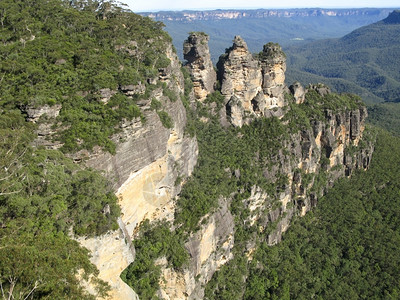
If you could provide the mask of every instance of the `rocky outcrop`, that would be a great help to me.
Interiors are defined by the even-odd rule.
[[[23,111],[26,115],[26,120],[34,123],[38,124],[36,132],[37,136],[33,143],[36,147],[43,146],[48,148],[57,149],[63,145],[59,142],[55,142],[50,139],[56,132],[52,125],[54,124],[55,119],[59,116],[62,105],[58,104],[50,105],[46,104],[42,106],[29,106],[23,109]]]
[[[295,103],[298,104],[300,104],[304,102],[305,98],[305,92],[306,92],[304,88],[300,83],[301,82],[296,82],[289,86],[289,89],[291,93],[295,99]]]
[[[262,79],[260,71],[260,66],[258,61],[254,59],[248,48],[246,42],[239,36],[235,36],[232,47],[228,49],[226,53],[220,57],[220,59],[217,65],[218,71],[218,78],[221,84],[221,92],[228,100],[234,95],[242,100],[243,106],[246,110],[250,109],[251,104],[250,102],[258,93],[261,89]]]
[[[216,81],[216,73],[212,63],[208,45],[209,36],[204,33],[196,32],[191,34],[184,43],[183,50],[184,59],[187,60],[186,66],[190,73],[193,84],[193,90],[197,100],[202,101],[207,97],[207,95],[213,92]]]
[[[306,214],[337,178],[350,175],[356,168],[368,168],[373,150],[372,143],[366,143],[365,147],[356,151],[348,151],[358,145],[364,130],[364,123],[368,112],[360,104],[358,109],[334,111],[327,109],[323,113],[323,118],[312,120],[309,128],[290,134],[290,138],[282,142],[282,148],[265,164],[264,175],[271,183],[280,181],[286,183],[280,187],[278,192],[269,193],[254,184],[249,198],[243,200],[243,204],[250,212],[244,223],[257,226],[259,233],[264,234],[268,244],[273,245],[281,241],[282,233],[288,229],[293,216]],[[292,93],[295,103],[299,104],[303,103],[307,92],[315,92],[323,97],[330,94],[330,89],[322,84],[312,85],[305,89],[298,83],[294,83],[288,90],[284,84],[286,66],[284,54],[279,46],[271,43],[264,46],[263,52],[255,58],[248,50],[245,42],[239,37],[235,37],[233,45],[220,59],[218,66],[218,79],[221,84],[221,92],[227,102],[226,112],[232,125],[241,126],[260,116],[269,117],[273,116],[280,117],[289,109],[284,93]],[[190,236],[186,246],[191,258],[188,266],[181,270],[173,270],[164,257],[157,263],[162,266],[162,278],[158,295],[161,299],[202,299],[204,295],[204,287],[218,269],[233,257],[234,233],[235,229],[232,215],[229,210],[230,199],[220,199],[219,209],[212,214],[204,217],[200,230]],[[256,240],[250,240],[245,246],[246,257],[251,258],[257,244]],[[235,171],[233,176],[240,177],[240,171]]]
[[[259,55],[261,64],[262,78],[263,76],[262,88],[264,96],[266,99],[266,105],[268,109],[276,107],[281,107],[285,105],[284,96],[285,79],[286,65],[286,57],[281,48],[278,44],[270,43],[264,45],[262,53]]]
[[[225,54],[221,56],[217,64],[218,74],[218,79],[221,85],[221,92],[225,97],[227,105],[227,112],[228,120],[235,126],[241,127],[244,123],[249,122],[249,119],[245,117],[245,112],[251,113],[253,111],[251,102],[257,95],[261,91],[262,79],[261,69],[258,61],[254,59],[245,42],[240,36],[236,36],[234,40],[231,48],[229,48]]]
[[[247,219],[240,221],[250,226],[256,226],[259,236],[264,236],[264,240],[271,246],[280,242],[283,234],[289,227],[294,216],[303,216],[317,204],[318,200],[339,177],[351,175],[354,170],[368,168],[373,150],[373,144],[366,142],[362,148],[356,148],[360,143],[364,130],[364,124],[367,113],[365,107],[361,106],[352,110],[333,111],[326,109],[322,118],[313,120],[309,128],[290,134],[289,138],[282,142],[282,146],[264,166],[264,176],[272,183],[280,181],[285,183],[275,192],[268,192],[255,185],[251,188],[250,196],[242,201],[249,213]],[[158,296],[163,299],[204,299],[204,287],[218,269],[233,257],[233,253],[235,225],[233,221],[234,217],[229,210],[230,200],[221,198],[217,211],[209,215],[204,216],[200,230],[191,235],[186,245],[190,258],[189,265],[182,270],[175,270],[169,267],[166,260],[161,259],[158,264],[162,266],[162,274],[161,287]],[[258,241],[256,237],[243,244],[245,254],[251,260]],[[239,170],[232,172],[232,176],[241,177]]]
[[[61,105],[59,104],[49,105],[48,104],[38,107],[28,107],[24,110],[27,116],[27,120],[31,122],[37,123],[42,116],[48,118],[56,118],[59,114],[61,109]]]
[[[91,238],[78,238],[77,241],[91,252],[91,262],[96,265],[100,272],[98,276],[101,279],[107,282],[111,288],[109,295],[109,299],[121,299],[138,300],[139,298],[135,292],[126,284],[121,280],[120,275],[125,268],[135,259],[124,235],[122,230],[118,231],[113,231],[99,237]],[[96,292],[91,285],[85,285],[86,289],[92,294],[96,295]]]
[[[252,196],[244,202],[253,213],[249,218],[248,222],[257,222],[263,230],[268,228],[266,241],[271,245],[280,242],[282,234],[289,226],[291,220],[294,215],[304,215],[317,204],[317,201],[338,178],[351,175],[355,169],[368,169],[374,148],[372,142],[367,143],[361,148],[352,151],[359,143],[364,131],[364,125],[367,114],[365,106],[360,106],[360,108],[348,111],[344,111],[335,113],[330,110],[325,110],[325,120],[314,120],[310,129],[299,132],[290,136],[290,140],[285,141],[283,147],[289,152],[280,151],[271,164],[278,167],[266,168],[264,174],[271,182],[275,182],[280,178],[288,178],[287,183],[278,194],[273,195],[261,192],[258,188],[254,187],[258,192],[252,191]]]
[[[284,92],[285,90],[285,84],[286,58],[279,45],[271,43],[265,45],[263,50],[258,56],[254,57],[249,51],[247,45],[241,37],[236,36],[232,47],[228,49],[226,53],[221,56],[217,65],[218,71],[218,79],[221,85],[221,93],[225,96],[226,102],[226,114],[228,119],[232,125],[240,127],[244,124],[248,124],[254,117],[275,115],[279,117],[283,115],[281,109],[285,104]],[[270,112],[274,108],[274,113]]]
[[[181,185],[177,180],[191,175],[197,160],[198,149],[195,139],[184,135],[186,112],[181,101],[171,101],[163,92],[163,87],[154,88],[149,98],[138,102],[144,114],[146,124],[139,119],[124,122],[119,133],[112,137],[117,146],[114,156],[97,149],[87,155],[86,164],[104,171],[115,183],[115,188],[121,207],[120,230],[108,233],[100,237],[78,240],[92,252],[92,261],[100,270],[99,277],[110,283],[112,299],[136,299],[137,295],[119,279],[119,273],[135,259],[135,252],[130,243],[143,219],[174,221],[175,204],[173,199],[180,191]],[[264,166],[264,176],[272,183],[279,181],[285,182],[276,193],[267,192],[254,185],[248,198],[242,201],[250,213],[244,223],[257,226],[259,232],[265,235],[265,240],[271,245],[278,243],[295,215],[303,215],[313,207],[323,192],[339,177],[348,176],[357,168],[368,168],[373,148],[369,143],[362,150],[352,151],[347,150],[358,145],[363,133],[366,110],[360,105],[359,109],[334,111],[325,109],[323,118],[313,120],[310,127],[290,134],[290,138],[282,142],[282,147]],[[283,93],[291,92],[297,104],[303,103],[307,92],[315,92],[324,97],[331,91],[323,85],[314,85],[305,89],[297,82],[286,90],[284,83],[286,66],[285,57],[278,45],[268,43],[257,57],[250,53],[245,42],[239,37],[235,37],[233,45],[220,59],[218,66],[218,79],[221,84],[221,92],[226,102],[226,113],[234,126],[242,126],[257,117],[280,117],[289,109]],[[203,217],[199,230],[191,234],[185,245],[190,257],[189,265],[179,270],[172,269],[165,256],[155,262],[161,267],[162,275],[158,297],[165,299],[203,299],[204,287],[218,269],[233,257],[235,223],[229,207],[231,199],[220,198],[218,209]],[[167,50],[170,66],[161,70],[158,80],[177,95],[183,94],[184,84],[179,62],[171,49]],[[186,43],[188,64],[192,70],[200,70],[199,60],[204,64],[207,50],[202,43],[208,38],[191,35]],[[156,111],[149,108],[152,97],[158,100],[174,122],[173,129],[164,128]],[[205,88],[207,79],[206,72],[198,72],[198,86],[204,95],[196,94],[200,102],[203,96],[212,91]],[[257,243],[255,239],[245,245],[247,257],[251,259]],[[141,92],[140,88],[126,87],[127,95]],[[236,170],[232,176],[240,177],[240,171]],[[322,184],[320,179],[322,175],[327,178]],[[321,187],[316,188],[317,182]]]
[[[180,170],[176,169],[172,177],[177,176],[180,171],[183,176],[188,174],[195,164],[196,160],[191,163],[181,163],[177,161],[182,155],[182,159],[187,159],[190,157],[196,157],[197,145],[195,139],[184,136],[184,128],[186,124],[186,112],[181,101],[177,101],[173,102],[163,94],[163,89],[160,87],[153,91],[149,99],[141,100],[137,103],[144,115],[145,123],[138,119],[127,121],[121,124],[121,132],[113,136],[112,139],[117,145],[117,147],[115,155],[105,152],[99,150],[89,153],[86,161],[86,165],[106,171],[109,177],[113,179],[114,184],[116,190],[126,183],[129,178],[158,160],[163,159],[171,165],[177,164],[180,165]],[[162,80],[175,95],[180,95],[183,91],[184,86],[183,77],[180,71],[180,63],[173,51],[171,46],[167,53],[171,62],[169,67],[159,71],[162,75]],[[164,112],[165,110],[174,122],[172,130],[163,126],[156,111],[150,109],[151,99],[154,98],[161,102]]]
[[[306,92],[310,90],[313,90],[317,92],[320,96],[324,96],[327,95],[331,93],[331,89],[327,86],[323,84],[319,83],[317,84],[311,84],[307,87]]]

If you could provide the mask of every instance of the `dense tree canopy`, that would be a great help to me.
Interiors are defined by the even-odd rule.
[[[110,135],[115,133],[121,120],[141,117],[142,113],[136,104],[136,100],[123,95],[120,90],[123,86],[140,84],[148,86],[147,80],[157,77],[159,68],[168,66],[169,60],[165,54],[165,43],[171,40],[162,29],[163,24],[126,11],[109,1],[75,1],[55,0],[45,1],[5,0],[0,2],[0,40],[0,58],[2,62],[0,69],[0,106],[8,109],[34,107],[48,105],[63,104],[57,122],[59,134],[55,137],[65,144],[61,150],[69,152],[84,148],[91,149],[96,144],[113,153],[115,146],[109,139]],[[101,99],[101,90],[109,89],[117,92],[105,106]]]
[[[339,180],[331,190],[319,201],[318,206],[304,217],[297,219],[283,236],[283,241],[275,246],[269,246],[265,243],[261,243],[250,261],[243,262],[236,258],[223,267],[214,276],[206,288],[206,299],[396,299],[400,297],[399,283],[400,265],[398,250],[400,246],[399,215],[400,169],[400,140],[379,129],[378,138],[371,166],[368,171],[359,171],[350,179],[346,178]],[[234,273],[237,269],[242,269],[240,280]]]
[[[386,101],[400,101],[400,76],[398,70],[398,64],[400,57],[400,45],[397,37],[400,32],[400,24],[388,22],[389,17],[382,21],[359,28],[339,39],[320,40],[290,47],[284,50],[288,53],[288,70],[287,74],[289,84],[297,79],[304,84],[311,82],[324,82],[340,92],[352,92],[361,95],[366,103],[374,103]],[[391,15],[396,15],[395,11]]]
[[[108,182],[96,171],[84,169],[58,151],[33,148],[29,145],[33,138],[30,128],[32,124],[26,123],[20,111],[3,111],[0,115],[0,280],[4,297],[11,295],[25,297],[54,299],[59,298],[90,298],[82,289],[76,276],[79,270],[84,270],[83,275],[96,274],[97,270],[88,260],[88,251],[80,247],[78,243],[70,239],[69,234],[74,233],[80,235],[93,235],[103,233],[110,229],[117,229],[115,219],[119,214],[119,208],[116,203],[116,199]],[[104,292],[105,284],[100,282],[100,293]]]
[[[0,115],[0,275],[1,297],[7,299],[15,298],[28,299],[94,299],[81,287],[80,278],[89,280],[91,273],[99,295],[104,295],[108,286],[95,278],[98,272],[89,261],[89,253],[70,237],[74,235],[95,236],[117,228],[116,219],[121,212],[110,184],[99,172],[78,165],[64,155],[64,151],[73,151],[98,145],[112,152],[114,146],[109,139],[120,120],[141,117],[142,113],[136,105],[136,99],[126,97],[118,90],[122,85],[142,83],[145,87],[148,79],[156,76],[158,67],[166,66],[169,62],[163,54],[165,41],[169,39],[162,30],[162,25],[128,12],[109,1],[64,1],[60,0],[20,1],[0,1]],[[58,132],[56,136],[64,145],[61,151],[32,146],[38,124],[27,122],[27,109],[34,107],[51,106],[62,104],[62,109],[53,129]],[[100,91],[108,88],[116,91],[107,104],[100,102]],[[45,116],[38,123],[46,122]]]

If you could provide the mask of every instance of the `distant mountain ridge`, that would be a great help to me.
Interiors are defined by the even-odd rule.
[[[389,24],[400,24],[400,10],[395,10],[384,20],[383,21],[384,23]]]
[[[180,11],[166,11],[145,13],[141,13],[141,15],[150,17],[158,21],[198,21],[231,19],[256,18],[262,19],[263,18],[277,17],[281,18],[308,17],[327,16],[332,17],[365,16],[378,16],[387,13],[394,9],[380,9],[372,8],[350,9],[335,9],[313,8],[302,8],[298,9],[272,9],[234,10],[228,10],[222,9],[206,11],[194,11],[190,10]]]
[[[335,9],[312,8],[304,9],[271,9],[235,10],[187,11],[169,11],[142,13],[140,14],[164,23],[168,32],[171,36],[180,58],[183,59],[181,42],[187,37],[188,33],[194,31],[207,33],[210,37],[209,45],[211,57],[214,64],[218,61],[219,55],[225,51],[225,47],[231,43],[235,35],[239,35],[246,41],[250,51],[255,52],[262,48],[264,43],[270,41],[279,43],[284,48],[291,45],[297,45],[309,41],[331,38],[339,38],[358,28],[384,19],[394,9],[383,8]]]
[[[354,92],[360,94],[367,103],[387,101],[400,102],[400,76],[399,72],[400,56],[400,42],[398,38],[400,34],[400,11],[395,10],[388,17],[378,22],[357,29],[339,39],[322,40],[304,44],[300,46],[292,46],[285,49],[288,57],[289,72],[288,76],[289,80],[298,79],[303,83],[312,82],[317,78],[332,86],[339,92]]]

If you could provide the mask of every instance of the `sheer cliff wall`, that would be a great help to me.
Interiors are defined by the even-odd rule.
[[[112,299],[136,299],[137,295],[120,279],[120,274],[134,259],[134,249],[130,244],[131,238],[143,220],[172,219],[174,214],[174,206],[173,199],[180,192],[181,184],[177,182],[177,178],[184,178],[190,175],[196,165],[198,150],[196,139],[184,135],[184,129],[186,125],[186,111],[180,99],[172,101],[165,96],[161,87],[154,90],[148,99],[141,100],[138,104],[144,113],[145,123],[138,119],[121,124],[122,131],[111,138],[117,145],[115,155],[102,151],[95,151],[90,154],[86,162],[88,166],[105,171],[106,175],[113,180],[121,211],[121,216],[119,222],[120,230],[96,238],[80,239],[81,244],[92,252],[92,260],[100,272],[99,277],[109,283],[112,289],[110,294]],[[181,64],[170,46],[167,50],[167,55],[171,62],[168,68],[160,70],[158,80],[179,97],[183,92],[183,77],[180,69]],[[155,110],[150,109],[151,102],[154,98],[162,103],[163,108],[171,118],[173,122],[172,128],[165,128]],[[127,94],[132,91],[127,90]]]

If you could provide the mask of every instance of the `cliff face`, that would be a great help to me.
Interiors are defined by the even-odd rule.
[[[306,89],[297,82],[287,88],[285,84],[286,58],[279,45],[271,43],[265,45],[262,51],[256,55],[250,53],[246,43],[241,37],[236,36],[231,47],[220,58],[215,72],[210,59],[207,35],[200,33],[192,33],[184,44],[186,64],[193,82],[193,103],[199,102],[219,117],[223,124],[240,127],[251,124],[257,118],[278,118],[288,132],[288,137],[280,139],[280,148],[273,153],[268,161],[257,161],[258,153],[254,153],[254,163],[259,164],[263,177],[273,184],[281,182],[279,189],[275,191],[266,189],[255,183],[241,202],[248,213],[240,222],[257,228],[258,235],[270,245],[278,243],[294,216],[306,214],[338,177],[350,176],[354,170],[368,168],[373,149],[372,143],[363,141],[364,123],[368,113],[360,103],[350,108],[340,108],[328,106],[305,122],[309,125],[296,130],[290,130],[290,124],[303,115],[297,113],[295,105],[302,105],[308,96],[330,98],[330,89],[322,85],[311,85]],[[165,50],[170,63],[168,67],[158,69],[158,77],[151,83],[154,87],[148,97],[137,102],[143,114],[142,120],[138,118],[120,123],[120,130],[111,137],[117,147],[114,155],[95,147],[91,152],[82,150],[72,155],[76,160],[103,171],[112,180],[121,208],[121,215],[118,221],[119,229],[98,237],[77,239],[80,243],[92,252],[91,261],[100,269],[99,277],[111,285],[110,299],[138,299],[138,295],[120,279],[121,272],[134,261],[136,253],[132,244],[144,219],[174,221],[176,206],[175,196],[179,196],[182,186],[181,180],[190,176],[197,162],[198,148],[196,139],[183,134],[187,121],[186,110],[179,96],[185,93],[184,80],[179,61],[171,45]],[[244,191],[239,189],[227,197],[220,197],[217,208],[203,216],[199,223],[199,230],[189,233],[185,243],[185,248],[190,257],[188,264],[180,269],[174,269],[165,257],[160,257],[155,264],[161,267],[160,287],[157,294],[161,299],[204,299],[205,287],[219,269],[234,257],[235,237],[238,224],[231,207],[234,197]],[[50,121],[57,117],[61,107],[57,106],[45,106],[39,109],[26,108],[29,121],[36,122],[45,114]],[[49,123],[39,123],[37,144],[57,149],[61,144],[49,141],[47,137],[55,133]],[[218,80],[222,97],[222,109],[217,113],[218,105],[207,103],[206,97],[214,92]],[[145,92],[144,84],[120,86],[126,96],[131,97]],[[259,238],[253,237],[246,241],[241,252],[251,260]],[[158,103],[174,123],[170,128],[165,127],[153,103]],[[101,101],[107,103],[115,92],[109,89],[100,90]],[[241,178],[240,169],[228,171],[237,178]],[[177,97],[175,101],[165,94],[166,88]],[[94,288],[85,284],[89,292]]]
[[[261,69],[263,78],[262,89],[264,94],[264,98],[266,98],[266,110],[274,107],[281,107],[285,105],[283,95],[285,84],[286,57],[281,48],[278,44],[269,43],[263,46],[263,51],[260,55]],[[263,104],[262,101],[259,106]]]
[[[281,239],[282,233],[287,229],[293,216],[297,214],[304,215],[316,204],[318,200],[337,179],[344,176],[350,176],[355,169],[367,169],[369,165],[373,151],[373,145],[369,144],[352,154],[349,149],[358,145],[363,135],[365,119],[367,115],[367,110],[363,107],[354,110],[334,113],[329,110],[325,111],[325,119],[312,122],[310,129],[291,135],[290,140],[286,145],[289,155],[281,153],[276,158],[275,165],[280,165],[280,168],[274,168],[270,171],[265,170],[265,175],[276,181],[280,175],[288,178],[288,182],[279,196],[281,206],[269,212],[266,219],[262,220],[262,212],[260,212],[252,217],[261,221],[261,226],[266,227],[271,222],[277,222],[276,229],[269,234],[267,239],[269,244],[277,244]],[[323,173],[327,174],[321,190],[316,188]],[[258,204],[262,211],[269,207],[262,202]],[[295,158],[289,161],[288,156]],[[267,195],[267,200],[272,195]]]
[[[220,57],[220,59],[217,65],[218,71],[218,78],[221,84],[221,92],[225,97],[227,105],[226,108],[229,121],[234,125],[239,127],[250,120],[243,120],[244,113],[245,111],[249,112],[253,111],[251,102],[258,94],[261,90],[262,78],[261,69],[258,61],[254,59],[252,55],[249,51],[246,42],[240,37],[236,35],[232,47],[228,49],[226,53]]]
[[[234,243],[234,219],[229,209],[229,202],[225,199],[221,199],[219,209],[212,214],[204,217],[207,221],[202,225],[200,230],[191,235],[185,246],[190,256],[190,262],[181,272],[168,267],[166,261],[161,261],[160,265],[163,267],[162,276],[160,283],[161,288],[158,294],[161,299],[203,299],[204,295],[204,287],[211,278],[214,272],[233,257],[232,250]]]
[[[90,250],[92,254],[92,261],[98,268],[100,272],[99,277],[111,285],[111,299],[136,299],[137,295],[119,278],[120,274],[134,259],[135,251],[130,245],[132,236],[140,223],[145,219],[173,219],[174,209],[173,198],[179,193],[181,186],[177,181],[177,177],[184,178],[190,175],[196,163],[198,151],[196,139],[184,136],[184,128],[186,124],[186,112],[180,100],[172,101],[163,95],[161,87],[154,90],[149,98],[138,103],[144,113],[145,123],[138,119],[121,124],[122,129],[120,133],[112,137],[118,146],[114,155],[98,150],[90,153],[86,165],[105,171],[108,177],[114,179],[116,193],[121,207],[121,217],[119,221],[120,230],[109,233],[105,236],[87,239],[80,239],[81,244]],[[167,51],[168,57],[171,61],[170,67],[159,70],[159,80],[177,95],[183,93],[183,78],[180,68],[180,63],[171,47]],[[174,122],[172,129],[165,128],[156,112],[150,109],[150,105],[153,98],[161,102],[164,109]]]
[[[283,143],[283,147],[264,168],[264,176],[271,182],[276,182],[284,177],[286,183],[281,187],[279,192],[268,192],[255,184],[251,190],[250,196],[242,200],[244,207],[250,211],[248,217],[240,222],[258,227],[259,235],[263,236],[270,246],[280,242],[283,234],[289,227],[293,217],[297,215],[303,216],[316,205],[318,200],[337,179],[344,176],[350,176],[354,170],[368,168],[373,150],[373,144],[368,144],[352,153],[348,150],[359,144],[362,138],[365,119],[367,115],[364,107],[336,113],[326,109],[323,120],[313,121],[310,128],[290,135],[290,139]],[[189,265],[182,271],[173,270],[164,262],[162,286],[159,295],[163,299],[202,299],[204,295],[204,287],[219,268],[233,258],[233,248],[235,244],[235,233],[237,229],[230,211],[230,199],[221,199],[217,210],[213,213],[204,217],[206,221],[196,233],[192,235],[186,244],[186,248],[191,257]],[[250,260],[256,248],[258,238],[253,237],[244,246],[244,252]]]
[[[371,142],[363,138],[366,109],[351,95],[338,96],[322,85],[312,85],[305,89],[297,82],[288,88],[284,85],[286,65],[285,55],[277,44],[267,43],[259,54],[251,54],[244,40],[237,35],[232,45],[220,59],[216,73],[210,59],[208,36],[203,33],[192,33],[184,44],[186,64],[193,82],[193,88],[183,69],[162,26],[113,6],[95,8],[83,5],[56,15],[78,15],[78,10],[87,12],[71,31],[58,32],[65,43],[51,51],[44,46],[58,42],[51,39],[53,26],[35,29],[38,37],[32,36],[30,42],[42,40],[38,47],[15,34],[17,26],[8,20],[3,20],[12,47],[22,42],[21,61],[6,58],[7,65],[27,65],[26,70],[59,70],[35,75],[27,86],[42,93],[30,95],[27,87],[14,94],[13,82],[25,82],[23,69],[4,74],[6,95],[3,109],[21,109],[27,121],[38,124],[22,130],[4,130],[3,152],[12,154],[3,179],[11,179],[17,190],[9,191],[6,185],[0,195],[15,194],[15,198],[1,200],[4,218],[12,221],[1,225],[13,235],[13,229],[20,224],[29,230],[16,240],[6,238],[17,248],[36,238],[39,229],[55,240],[67,232],[91,253],[91,260],[99,270],[98,277],[110,284],[110,299],[138,299],[138,294],[144,298],[181,299],[205,299],[208,291],[205,287],[219,270],[239,256],[247,264],[260,243],[277,244],[294,216],[303,216],[339,177],[351,175],[354,170],[368,168],[373,147]],[[87,261],[87,252],[63,239],[57,249],[66,245],[68,253],[62,257],[69,265],[74,254],[82,263],[61,268],[67,276],[56,282],[38,277],[28,296],[34,292],[45,293],[53,286],[62,286],[53,299],[81,294],[78,283],[96,296],[95,271]],[[30,135],[37,128],[34,144],[52,149],[60,148],[78,163],[100,170],[111,180],[121,209],[120,214],[102,176],[77,167],[60,152],[30,150]],[[10,294],[20,292],[33,283],[31,276],[13,278],[12,271],[8,276]],[[45,23],[59,24],[60,19],[53,19],[46,14],[49,3],[40,2],[40,19],[30,19],[39,27]],[[10,111],[2,121],[12,127],[23,122],[23,117]],[[79,46],[87,33],[87,24],[91,24],[93,38],[86,50]],[[28,257],[42,249],[36,246],[16,254]],[[101,236],[76,238],[74,234],[97,234]],[[21,134],[21,141],[11,136],[16,132]],[[16,281],[29,285],[17,288]],[[197,170],[198,149],[202,150]],[[58,187],[69,191],[58,194]],[[50,260],[51,268],[59,262]],[[35,215],[34,219],[26,219],[29,214]],[[85,227],[79,226],[88,217]],[[39,284],[45,289],[36,291]]]
[[[379,11],[372,9],[319,9],[272,9],[242,10],[225,10],[203,11],[191,11],[175,12],[172,14],[169,12],[145,13],[142,14],[161,21],[189,21],[211,20],[232,19],[255,18],[269,18],[274,17],[283,18],[306,17],[314,17],[323,16],[334,17],[357,16],[364,16],[386,15],[391,11],[388,9],[383,9]]]
[[[270,246],[280,242],[282,235],[288,228],[293,217],[306,214],[326,191],[339,177],[350,176],[355,169],[368,169],[373,150],[372,142],[364,142],[364,147],[358,147],[362,140],[367,112],[364,106],[359,104],[355,107],[347,109],[326,108],[318,118],[311,118],[309,127],[291,132],[286,140],[282,140],[282,148],[272,155],[272,159],[263,165],[263,176],[272,183],[280,181],[284,182],[278,192],[270,192],[254,184],[250,193],[242,202],[249,214],[242,224],[256,225],[260,233]],[[239,37],[235,37],[234,44],[220,59],[218,66],[218,78],[221,84],[221,92],[225,100],[226,110],[222,109],[222,114],[226,114],[232,125],[240,127],[258,117],[279,117],[289,130],[292,118],[286,115],[290,114],[296,119],[296,112],[292,112],[291,103],[302,104],[308,93],[328,98],[331,94],[329,87],[314,84],[306,89],[297,82],[288,88],[284,87],[285,58],[279,46],[272,44],[267,44],[257,58],[250,54],[244,41]],[[202,299],[204,295],[204,287],[218,269],[233,258],[234,236],[237,229],[230,208],[232,198],[221,198],[217,209],[203,217],[200,228],[197,232],[191,234],[185,246],[190,256],[190,263],[182,270],[173,270],[164,257],[157,262],[162,268],[162,278],[158,295],[161,299]],[[247,256],[250,260],[257,244],[257,238],[248,241],[244,247]],[[235,171],[234,176],[240,177],[240,171]],[[291,94],[292,98],[285,97],[285,93]],[[187,64],[195,64],[194,59]]]

